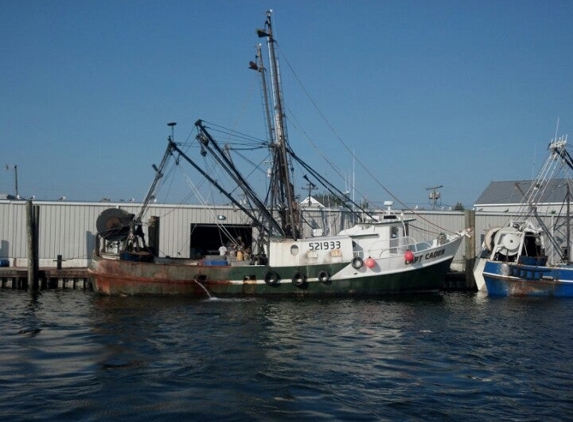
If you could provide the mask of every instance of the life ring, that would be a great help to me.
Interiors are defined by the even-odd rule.
[[[330,276],[328,272],[326,271],[320,271],[317,277],[319,282],[327,284],[330,279]]]
[[[360,269],[363,265],[363,260],[359,257],[355,257],[352,261],[351,263],[354,268],[356,269]]]
[[[267,285],[272,286],[276,285],[279,282],[280,278],[277,273],[273,271],[269,271],[265,276],[264,280]]]
[[[300,272],[296,272],[293,276],[292,278],[292,282],[295,286],[299,287],[303,285],[306,281],[306,275]]]

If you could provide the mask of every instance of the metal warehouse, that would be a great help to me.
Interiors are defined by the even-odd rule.
[[[240,235],[249,240],[253,235],[250,220],[241,211],[229,206],[208,207],[196,205],[178,205],[151,204],[142,220],[146,222],[151,217],[158,217],[160,222],[159,239],[159,256],[193,257],[200,253],[214,253],[225,239],[225,233],[235,236]],[[96,223],[100,214],[108,208],[119,208],[136,215],[142,205],[133,203],[38,201],[33,204],[39,208],[38,251],[40,267],[55,267],[58,255],[63,258],[63,267],[87,267],[95,245],[97,230]],[[414,238],[427,238],[429,233],[437,235],[441,232],[457,232],[471,226],[474,230],[472,240],[465,239],[454,260],[453,269],[460,271],[464,270],[465,258],[472,259],[479,249],[485,233],[489,228],[504,225],[511,216],[507,213],[466,211],[430,211],[404,212],[405,216],[412,216],[417,220],[410,224],[410,235]],[[0,204],[0,258],[9,260],[10,266],[26,267],[27,260],[26,201],[2,200]],[[310,237],[337,232],[353,224],[353,216],[350,212],[339,209],[308,207],[303,209],[303,219],[306,223],[305,236]],[[555,215],[550,213],[544,216],[548,225],[553,226]]]

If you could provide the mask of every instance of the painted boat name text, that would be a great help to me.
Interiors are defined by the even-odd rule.
[[[445,254],[445,249],[440,249],[440,250],[432,252],[430,252],[424,255],[415,256],[413,261],[414,263],[419,262],[424,258],[425,260],[436,258],[440,256]]]
[[[322,242],[313,242],[309,243],[309,249],[314,251],[321,250],[340,249],[341,245],[341,241],[324,241]]]

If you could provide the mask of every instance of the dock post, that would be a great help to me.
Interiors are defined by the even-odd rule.
[[[160,222],[160,218],[156,216],[151,216],[148,222],[148,246],[151,252],[154,256],[158,256],[159,250],[159,236]]]
[[[31,200],[26,201],[26,214],[28,245],[28,263],[27,286],[28,290],[38,290],[38,231],[39,217],[39,206],[34,206]]]
[[[475,239],[473,236],[475,236],[475,210],[464,210],[465,218],[465,228],[471,228],[472,232],[472,237],[465,239],[465,270],[466,288],[470,288],[477,289],[475,280],[473,272],[473,269],[476,257]]]

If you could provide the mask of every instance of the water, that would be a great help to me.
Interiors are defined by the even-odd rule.
[[[1,290],[0,295],[0,361],[0,420],[95,421],[219,420],[254,421],[299,420],[396,421],[472,421],[495,420],[542,421],[573,420],[573,301],[568,299],[490,298],[481,294],[447,294],[363,300],[336,299],[320,300],[217,299],[203,300],[168,298],[108,298],[82,291],[46,291],[34,296],[22,291]]]

